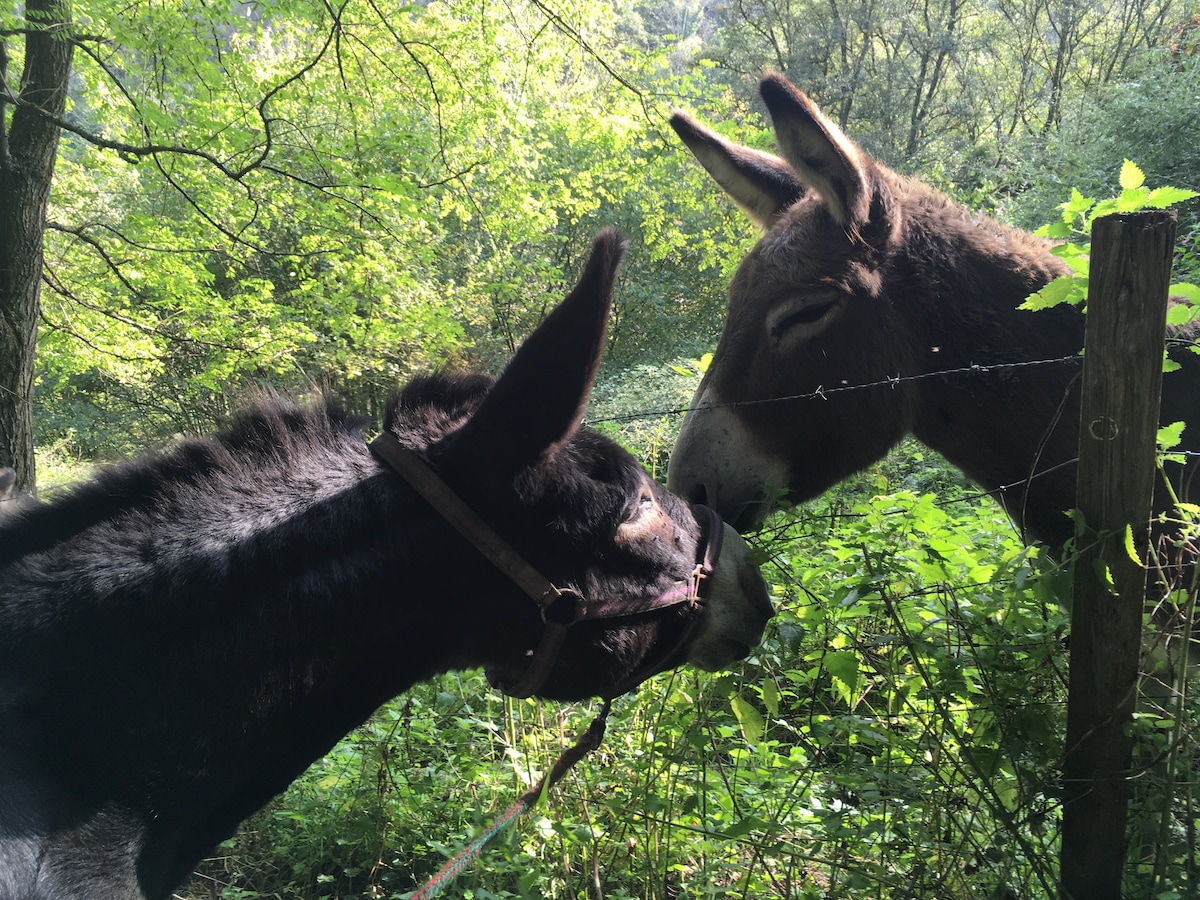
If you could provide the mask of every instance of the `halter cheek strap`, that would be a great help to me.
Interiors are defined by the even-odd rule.
[[[533,567],[499,535],[440,478],[421,454],[403,446],[394,435],[385,432],[369,444],[370,451],[382,462],[398,474],[450,524],[494,565],[535,602],[545,626],[538,646],[531,654],[530,664],[514,684],[496,685],[506,693],[517,698],[531,696],[545,683],[555,663],[570,626],[582,620],[629,616],[686,602],[695,603],[702,597],[703,582],[714,569],[720,550],[721,524],[715,513],[702,507],[717,524],[709,526],[701,548],[702,556],[690,581],[660,595],[630,600],[606,600],[590,603],[574,588],[558,588]],[[692,629],[688,627],[666,656],[656,659],[659,667],[685,642]],[[654,673],[655,668],[616,692],[612,696],[623,693]],[[635,675],[647,669],[644,664]]]
[[[369,449],[375,456],[400,475],[450,524],[494,565],[536,602],[543,611],[554,604],[562,593],[527,562],[451,489],[436,473],[422,455],[402,445],[394,435],[385,432],[370,443]]]
[[[722,549],[724,525],[718,514],[708,507],[700,504],[693,504],[693,511],[701,526],[701,540],[698,549],[698,562],[692,574],[684,599],[695,605],[707,599],[712,576]],[[635,688],[648,678],[667,668],[674,657],[690,640],[700,620],[700,616],[693,616],[674,641],[643,661],[641,665],[622,682],[612,689],[606,700],[623,694]]]

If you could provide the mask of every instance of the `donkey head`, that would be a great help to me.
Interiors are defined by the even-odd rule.
[[[899,314],[893,300],[905,296],[907,274],[895,255],[903,209],[914,192],[932,194],[876,162],[848,138],[809,99],[779,75],[769,75],[760,90],[773,119],[782,158],[732,144],[678,111],[670,121],[680,137],[713,177],[767,233],[739,266],[729,290],[727,321],[712,363],[697,392],[672,456],[668,485],[689,500],[707,503],[741,530],[759,524],[768,511],[768,491],[780,488],[792,503],[807,500],[881,456],[913,427],[915,397],[903,383],[856,391],[852,401],[828,402],[839,388],[879,382],[910,368],[915,355],[928,345],[910,317]]]
[[[705,601],[660,605],[644,602],[685,593],[708,540],[690,507],[653,481],[626,450],[580,423],[601,356],[612,289],[625,245],[612,232],[599,234],[579,285],[522,345],[499,380],[434,378],[415,384],[402,394],[385,427],[400,439],[421,446],[447,483],[552,584],[577,595],[588,609],[606,608],[606,616],[572,623],[554,660],[537,660],[546,626],[533,601],[508,584],[504,587],[514,598],[499,611],[483,611],[491,627],[471,629],[480,636],[470,656],[483,662],[498,687],[562,700],[624,691],[654,673],[687,661],[706,669],[716,669],[746,655],[758,641],[771,608],[761,576],[746,560],[746,546],[734,532],[717,522],[725,539]],[[531,666],[551,665],[532,685],[525,683]],[[547,619],[563,614],[549,609]]]

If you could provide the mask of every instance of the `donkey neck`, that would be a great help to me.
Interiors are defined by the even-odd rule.
[[[0,794],[13,809],[29,808],[30,827],[54,833],[100,821],[114,809],[128,810],[146,825],[143,856],[166,867],[163,885],[185,876],[168,859],[185,867],[288,783],[385,700],[440,671],[489,663],[482,648],[512,642],[537,626],[532,606],[393,475],[382,470],[356,435],[343,433],[269,466],[228,461],[107,516],[0,569],[0,708],[23,744],[13,745],[0,733],[0,758],[20,760],[0,773]],[[55,614],[38,620],[5,602],[8,576],[42,586],[22,601]],[[94,809],[82,821],[67,797],[94,797]],[[107,718],[115,694],[122,696],[120,721]],[[55,796],[74,818],[59,822]]]
[[[948,375],[922,379],[913,434],[998,498],[1026,536],[1059,543],[1070,535],[1070,524],[1061,513],[1074,503],[1074,466],[1078,429],[1078,354],[1083,342],[1083,316],[1071,306],[1033,312],[1017,308],[1027,296],[1067,269],[1043,241],[981,217],[967,217],[961,213],[952,223],[942,216],[919,238],[930,250],[909,277],[908,301],[922,311],[924,358],[916,365],[924,372],[947,371]],[[939,263],[928,267],[930,257]]]

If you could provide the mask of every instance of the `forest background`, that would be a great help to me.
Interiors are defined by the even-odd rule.
[[[1151,185],[1200,186],[1200,11],[1185,0],[743,0],[386,2],[38,2],[0,14],[5,143],[21,110],[27,39],[50,21],[75,50],[46,224],[32,404],[41,489],[78,476],[81,467],[215,427],[256,387],[301,396],[327,392],[369,417],[410,373],[447,363],[496,370],[573,281],[594,231],[613,224],[632,240],[615,302],[607,357],[589,417],[624,440],[661,477],[678,417],[722,325],[725,283],[756,235],[665,126],[671,108],[689,109],[739,143],[774,146],[755,87],[765,68],[784,72],[872,154],[1007,222],[1029,229],[1056,219],[1072,188],[1092,197],[1113,194],[1123,159],[1135,160]],[[622,703],[610,756],[567,784],[522,834],[508,839],[465,882],[465,896],[1028,897],[1052,895],[1063,688],[1061,573],[1018,540],[1000,513],[928,452],[911,447],[757,539],[782,611],[761,650],[739,674],[664,676]],[[194,896],[400,897],[529,780],[590,711],[503,700],[470,674],[449,677],[397,700],[253,822],[206,867]],[[1190,780],[1191,716],[1182,708],[1145,718],[1146,745],[1169,749],[1173,774],[1136,817],[1129,896],[1194,897],[1200,877]],[[1200,268],[1196,206],[1181,209],[1177,276]],[[19,361],[7,343],[0,374]]]

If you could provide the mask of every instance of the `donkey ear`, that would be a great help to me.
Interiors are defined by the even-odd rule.
[[[810,99],[779,74],[770,72],[761,82],[760,91],[772,118],[780,151],[802,181],[819,193],[838,222],[845,226],[860,226],[869,219],[872,196],[867,171],[871,161]]]
[[[671,126],[700,163],[733,200],[763,229],[769,230],[781,213],[798,200],[804,191],[804,185],[800,182],[787,162],[768,153],[735,144],[706,128],[681,111],[675,111],[670,119]]]
[[[489,469],[511,475],[548,457],[578,430],[602,355],[613,286],[627,245],[613,229],[605,229],[595,237],[590,257],[576,287],[522,344],[475,414],[459,431],[459,445],[485,449]]]

